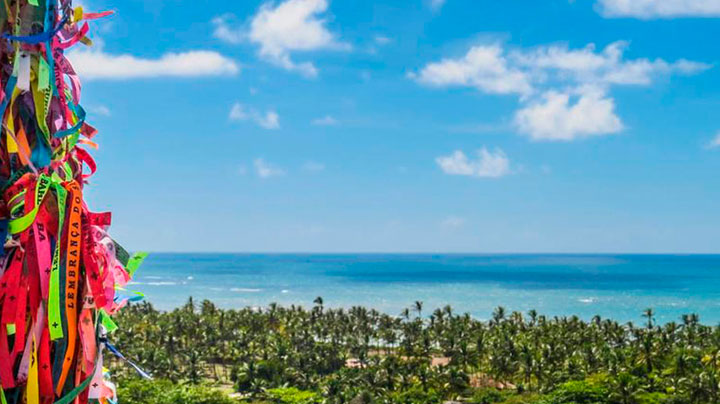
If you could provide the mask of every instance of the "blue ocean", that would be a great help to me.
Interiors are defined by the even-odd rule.
[[[327,307],[367,306],[389,314],[397,314],[417,301],[422,301],[427,312],[450,304],[456,312],[468,313],[479,319],[488,319],[496,306],[503,306],[509,310],[525,312],[531,309],[552,316],[577,315],[585,319],[598,315],[621,321],[641,321],[641,312],[647,308],[654,308],[659,322],[678,321],[683,314],[698,313],[703,323],[712,324],[720,323],[720,255],[495,255],[309,254],[183,254],[155,253],[150,255],[138,272],[130,288],[145,294],[147,299],[158,308],[168,310],[184,304],[190,296],[198,300],[208,299],[225,308],[258,307],[274,302],[284,305],[312,306],[315,297],[322,296]]]

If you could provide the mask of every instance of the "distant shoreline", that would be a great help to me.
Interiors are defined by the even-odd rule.
[[[143,301],[160,314],[170,314],[187,306],[191,300],[195,306],[199,306],[208,303],[223,310],[236,312],[249,311],[260,313],[264,312],[274,307],[278,307],[288,309],[293,308],[308,311],[314,307],[314,303],[308,302],[286,305],[271,301],[268,305],[252,305],[226,308],[218,306],[210,299],[199,299],[189,296],[185,303],[176,307],[166,309],[158,308],[151,302],[147,300]],[[546,319],[555,320],[568,320],[586,322],[599,321],[612,321],[620,324],[637,323],[637,321],[619,321],[611,317],[607,317],[597,314],[585,318],[575,314],[561,315],[553,315],[540,313],[534,309],[523,312],[511,310],[503,306],[497,306],[494,311],[501,309],[514,315],[527,316],[529,312],[535,312]],[[397,319],[406,318],[401,310],[399,314],[382,313],[370,306],[359,304],[347,306],[333,306],[323,300],[325,308],[330,311],[348,311],[356,309],[368,310]],[[462,310],[462,308],[448,305],[434,309],[449,310],[457,315],[466,316],[474,321],[481,322],[491,321],[493,312],[489,313],[487,317],[477,317],[470,313]],[[672,323],[679,323],[687,316],[693,316],[699,324],[710,327],[719,326],[720,324],[704,322],[699,314],[692,312],[688,312],[675,319],[664,322],[656,321],[656,325],[662,327]],[[654,314],[654,318],[662,314],[658,312],[652,307],[648,307],[644,310],[652,310]],[[431,318],[432,313],[428,313],[423,317],[419,318],[425,321]],[[642,318],[643,311],[638,313],[638,319]],[[408,304],[408,311],[413,305]],[[322,299],[322,296],[316,297]]]
[[[531,309],[558,316],[576,315],[586,320],[597,314],[622,321],[636,321],[639,313],[647,307],[654,307],[661,322],[677,321],[685,313],[699,313],[702,319],[710,323],[720,322],[720,255],[457,255],[395,255],[236,254],[151,254],[128,288],[144,293],[160,310],[182,306],[189,296],[210,300],[224,308],[267,305],[273,302],[285,305],[305,304],[322,295],[329,306],[338,307],[365,306],[396,316],[410,302],[420,300],[433,307],[449,305],[470,313],[476,318],[487,318],[498,304],[523,313]]]
[[[720,252],[616,252],[373,252],[369,251],[365,252],[316,252],[270,251],[266,252],[240,251],[236,252],[222,251],[217,252],[213,251],[200,251],[196,252],[184,250],[182,251],[158,251],[150,252],[151,254],[170,255],[209,255],[270,256],[354,256],[477,256],[481,257],[504,256],[661,256],[667,256],[671,257],[682,256],[707,256],[711,257],[720,256]]]

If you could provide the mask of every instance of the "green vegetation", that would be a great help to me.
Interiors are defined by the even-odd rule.
[[[131,379],[127,380],[123,380],[118,389],[118,394],[121,399],[122,404],[232,404],[237,404],[237,401],[230,398],[224,393],[216,389],[204,386],[178,385],[166,380],[152,381]]]
[[[317,404],[321,402],[320,394],[308,391],[302,391],[295,388],[277,388],[273,389],[268,389],[266,392],[267,397],[273,402],[284,404]]]
[[[155,376],[157,381],[137,381],[131,369],[111,361],[112,372],[118,377],[122,404],[184,404],[269,403],[286,404],[431,404],[454,400],[474,404],[708,404],[720,402],[720,328],[700,324],[698,315],[683,316],[681,323],[656,324],[652,310],[645,311],[641,325],[619,323],[598,317],[586,322],[576,317],[547,317],[531,311],[526,315],[497,308],[489,321],[478,321],[465,314],[456,314],[449,306],[425,316],[420,301],[397,317],[360,307],[348,309],[327,309],[319,297],[311,309],[273,305],[263,309],[220,310],[207,300],[197,306],[191,299],[186,305],[171,312],[159,312],[147,303],[127,307],[117,317],[121,327],[112,337],[121,351]]]

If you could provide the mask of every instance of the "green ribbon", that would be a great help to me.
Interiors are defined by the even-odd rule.
[[[16,219],[10,221],[9,226],[9,230],[11,234],[17,234],[29,228],[34,222],[37,214],[44,198],[50,188],[51,181],[49,177],[48,177],[41,173],[37,182],[35,190],[35,205],[33,209],[25,215]]]
[[[117,325],[107,313],[104,309],[101,309],[99,313],[100,315],[100,322],[103,326],[108,334],[112,333],[118,329]]]
[[[48,146],[51,146],[50,134],[50,130],[47,124],[47,116],[49,112],[52,94],[52,90],[50,86],[51,73],[49,64],[47,62],[42,56],[38,56],[37,75],[38,76],[37,83],[33,83],[35,86],[33,97],[35,106],[36,118],[38,126],[43,134],[44,139]]]
[[[126,269],[131,278],[137,270],[150,253],[144,252],[137,252],[130,258],[126,265]]]
[[[59,234],[57,239],[52,261],[52,268],[50,278],[48,304],[48,321],[51,340],[57,340],[63,338],[64,334],[61,326],[62,322],[60,302],[60,252],[62,243],[61,234]],[[58,222],[59,233],[62,231],[64,221],[67,192],[59,183],[53,183],[57,195],[59,215]]]

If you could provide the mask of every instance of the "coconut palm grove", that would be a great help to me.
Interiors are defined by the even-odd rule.
[[[577,317],[548,317],[533,310],[526,313],[510,312],[500,306],[483,322],[450,307],[426,308],[419,300],[397,315],[390,315],[359,306],[346,309],[327,307],[319,296],[310,308],[271,306],[224,311],[209,301],[196,302],[191,298],[184,306],[168,312],[158,311],[149,303],[131,305],[119,314],[116,335],[121,351],[155,377],[150,381],[139,378],[133,369],[120,362],[112,362],[112,371],[119,379],[119,399],[124,403],[256,403],[308,404],[373,403],[424,404],[453,402],[525,404],[604,404],[717,403],[720,398],[720,326],[703,325],[697,315],[688,314],[674,322],[657,324],[652,308],[638,314],[638,322],[622,323],[597,316],[586,322]]]

